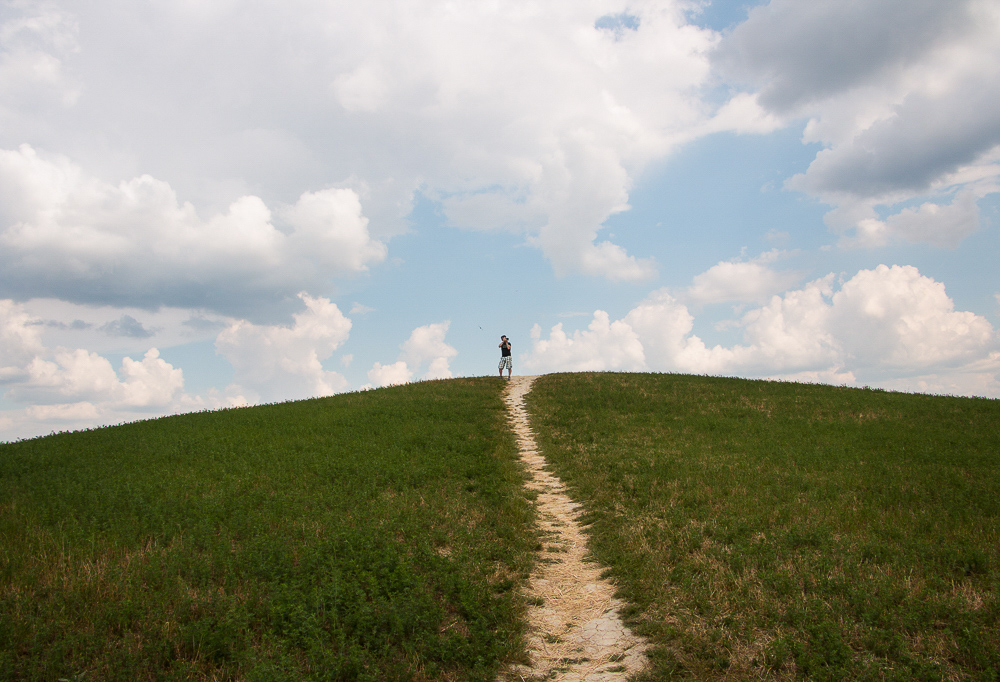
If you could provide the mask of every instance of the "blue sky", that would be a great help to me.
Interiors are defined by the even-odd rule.
[[[996,275],[1000,214],[1000,2],[919,0],[722,2],[679,0],[487,3],[290,1],[279,3],[16,0],[0,3],[0,441],[187,411],[295,399],[427,379],[495,374],[500,333],[512,337],[516,373],[592,370],[657,371],[769,378],[1000,398],[1000,278]]]

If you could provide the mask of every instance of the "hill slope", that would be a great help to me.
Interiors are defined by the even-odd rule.
[[[698,679],[998,679],[1000,665],[1000,401],[915,395],[823,386],[673,375],[573,374],[540,377],[527,398],[539,444],[554,470],[589,512],[593,553],[608,569],[632,607],[630,623],[657,645],[651,679],[692,676]]]
[[[505,383],[485,378],[433,382],[301,402],[175,417],[0,446],[0,679],[197,679],[492,680],[503,666],[523,656],[524,585],[540,538],[500,396]],[[630,623],[654,643],[652,680],[673,676],[703,679],[996,679],[1000,664],[1000,402],[828,387],[673,375],[573,374],[540,377],[527,397],[536,439],[552,466],[587,512],[592,549],[631,604]]]
[[[532,505],[525,498],[513,440],[505,421],[498,381],[482,379],[427,383],[300,402],[182,416],[0,445],[0,679],[54,680],[84,673],[93,680],[190,679],[492,679],[502,662],[521,651],[521,600],[515,587],[527,573],[534,540]]]

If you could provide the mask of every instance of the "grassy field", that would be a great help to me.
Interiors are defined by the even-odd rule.
[[[672,375],[574,374],[542,376],[527,397],[538,442],[547,458],[588,512],[593,551],[632,605],[627,615],[631,624],[655,643],[650,679],[997,680],[1000,667],[1000,401],[939,397],[820,386]]]
[[[492,680],[505,663],[523,658],[524,585],[539,539],[500,395],[504,382],[486,378],[432,382],[300,402],[182,416],[0,445],[0,680]],[[1000,402],[805,385],[672,375],[574,374],[542,376],[527,398],[537,439],[549,461],[587,511],[593,550],[630,603],[629,622],[655,644],[648,679],[997,680],[1000,664]]]
[[[513,438],[506,426],[498,379],[424,383],[316,400],[189,415],[0,445],[0,680],[42,680],[492,680],[501,664],[520,655],[524,603],[518,588],[529,572],[535,537],[533,508],[525,496]]]

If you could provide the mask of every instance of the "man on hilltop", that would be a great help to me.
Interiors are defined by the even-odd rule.
[[[511,377],[512,367],[511,343],[505,335],[502,335],[499,347],[501,351],[501,359],[499,365],[499,374],[502,379],[504,367],[508,370],[508,381]]]

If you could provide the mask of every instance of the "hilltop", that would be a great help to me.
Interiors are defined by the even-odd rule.
[[[427,382],[307,401],[185,415],[0,445],[0,679],[339,679],[490,680],[525,656],[526,585],[542,545],[533,504],[495,377]],[[565,374],[540,377],[526,399],[537,444],[584,513],[593,552],[628,603],[626,622],[652,642],[650,680],[673,676],[713,679],[773,678],[994,679],[1000,669],[1000,464],[1000,402],[798,384],[656,374]]]

